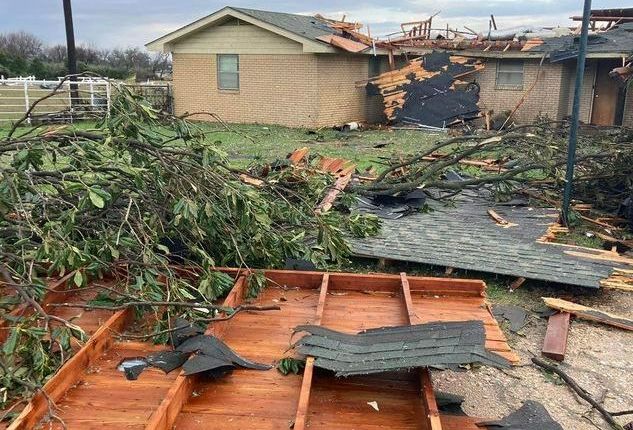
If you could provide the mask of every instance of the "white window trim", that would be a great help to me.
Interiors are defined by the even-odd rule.
[[[515,71],[501,71],[500,67],[504,62],[504,60],[498,60],[496,65],[495,80],[495,89],[516,90],[523,90],[524,86],[525,74],[525,60],[508,60],[511,61],[520,61],[522,64],[522,68],[521,72]],[[499,83],[499,73],[509,73],[520,74],[522,78],[521,80],[521,84],[509,84]]]
[[[217,71],[216,69],[217,77],[217,86],[218,90],[225,91],[240,91],[240,63],[239,54],[217,54],[216,58],[217,66]],[[237,61],[237,72],[222,72],[220,62],[221,64],[221,57],[228,57],[231,56],[236,57]],[[232,74],[237,74],[237,87],[222,87],[221,80],[221,73]]]

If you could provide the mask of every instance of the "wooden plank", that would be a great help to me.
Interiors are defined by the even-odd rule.
[[[319,204],[315,210],[316,213],[324,213],[328,211],[333,205],[338,196],[347,186],[351,180],[352,176],[351,174],[347,174],[338,178],[333,186],[323,199]]]
[[[296,430],[304,430],[306,427],[307,415],[310,396],[312,388],[312,384],[314,368],[314,357],[307,357],[305,366],[295,419],[293,428]],[[324,273],[321,285],[318,304],[314,321],[314,325],[320,325],[322,320],[325,305],[325,301],[328,293],[329,275],[328,273]]]
[[[45,384],[41,391],[37,392],[22,412],[12,423],[8,430],[32,429],[44,416],[48,410],[48,398],[55,403],[60,400],[67,390],[79,382],[87,368],[91,366],[114,342],[113,334],[121,332],[133,317],[133,311],[129,308],[117,312],[109,318],[107,322],[97,330],[80,350],[62,366],[60,370]]]
[[[428,368],[419,370],[420,386],[421,395],[424,411],[426,411],[428,420],[425,427],[431,430],[441,430],[442,428],[439,411],[433,389],[431,376]],[[408,323],[411,325],[420,323],[413,306],[409,283],[406,273],[402,272],[400,275],[404,306],[408,317]]]
[[[432,295],[477,296],[483,297],[485,289],[485,284],[482,280],[430,277],[408,277],[411,292],[421,292]],[[329,272],[329,290],[369,291],[382,291],[399,292],[401,287],[400,276],[389,274],[361,274],[337,272]],[[294,288],[311,289],[319,288],[323,272],[313,271],[299,271],[271,269],[263,271],[265,277],[274,283]],[[247,269],[227,268],[217,268],[217,270],[234,275],[246,273]]]
[[[197,379],[197,375],[187,376],[181,371],[166,395],[149,419],[145,428],[147,430],[168,430],[172,428],[183,406],[188,400],[192,393]],[[241,303],[246,294],[246,290],[247,284],[245,275],[240,275],[236,281],[233,287],[223,302],[223,306],[230,307],[236,307]],[[230,320],[212,323],[211,322],[204,334],[222,337],[226,331]]]
[[[588,307],[560,299],[543,297],[543,300],[548,307],[564,312],[568,312],[579,318],[609,325],[627,330],[633,330],[633,320],[593,308]]]
[[[545,336],[542,351],[543,355],[558,361],[563,361],[565,355],[570,324],[570,318],[571,314],[567,312],[560,312],[549,317],[548,325]]]

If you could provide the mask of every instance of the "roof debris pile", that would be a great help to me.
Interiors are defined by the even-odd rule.
[[[411,123],[431,127],[443,128],[457,122],[479,116],[479,108],[477,104],[479,97],[479,87],[460,79],[484,68],[483,63],[478,59],[455,56],[442,52],[433,52],[412,61],[400,69],[387,72],[369,80],[367,87],[368,94],[382,94],[387,119],[395,123]]]
[[[398,327],[383,327],[364,330],[355,335],[338,332],[321,326],[305,325],[296,327],[295,332],[309,332],[294,345],[299,353],[316,358],[315,366],[335,372],[336,376],[345,376],[362,375],[423,367],[446,368],[455,368],[461,365],[479,363],[496,367],[510,367],[510,361],[485,349],[485,334],[483,321],[466,321],[462,322],[440,322]]]

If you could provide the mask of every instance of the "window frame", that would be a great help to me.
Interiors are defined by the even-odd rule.
[[[523,90],[524,86],[525,72],[525,61],[522,59],[509,59],[505,60],[498,60],[497,63],[495,81],[495,88],[500,89],[519,90]],[[521,83],[519,84],[504,83],[499,81],[501,74],[510,75],[514,74],[521,76]],[[503,70],[503,66],[506,66],[511,63],[521,64],[521,70]]]
[[[225,91],[240,91],[240,67],[239,54],[217,54],[217,71],[216,69],[217,77],[217,86],[218,90]],[[234,57],[236,60],[236,71],[221,71],[222,62],[222,58],[227,58],[230,57]],[[236,81],[238,86],[232,87],[223,86],[222,79],[222,75],[234,75],[237,77]]]

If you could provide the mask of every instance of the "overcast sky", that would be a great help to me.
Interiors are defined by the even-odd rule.
[[[581,14],[583,1],[579,0],[484,0],[375,0],[357,1],[341,0],[277,1],[269,2],[253,0],[249,1],[236,1],[230,5],[260,9],[296,13],[320,13],[326,16],[340,18],[343,14],[347,14],[347,20],[358,21],[370,26],[372,34],[383,34],[398,30],[400,22],[421,20],[436,12],[441,11],[434,23],[443,28],[448,22],[452,28],[467,26],[477,30],[486,30],[490,13],[494,14],[499,28],[528,24],[551,26],[570,26],[569,16]],[[75,34],[78,41],[105,48],[141,46],[151,40],[223,7],[227,3],[211,0],[73,0]],[[52,44],[65,42],[62,0],[0,0],[2,11],[0,15],[0,32],[24,31],[33,33]],[[593,8],[623,7],[623,0],[593,0]]]

